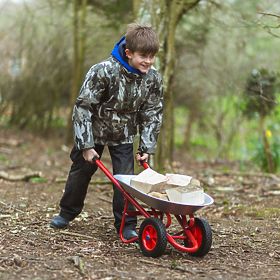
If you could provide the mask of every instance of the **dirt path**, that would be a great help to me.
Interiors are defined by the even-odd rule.
[[[219,166],[212,167],[196,166],[185,168],[178,163],[179,172],[195,176],[207,183],[206,190],[215,200],[215,204],[197,212],[196,216],[206,218],[211,225],[213,233],[213,243],[211,251],[203,258],[195,258],[177,251],[169,245],[163,256],[157,259],[147,258],[142,255],[137,244],[126,245],[121,243],[114,230],[110,203],[112,195],[110,184],[92,184],[89,190],[84,211],[71,225],[68,230],[60,231],[50,229],[48,225],[51,217],[58,212],[58,203],[65,185],[58,180],[67,178],[69,163],[67,147],[41,140],[30,135],[22,135],[1,130],[1,138],[7,138],[6,144],[0,143],[0,170],[13,174],[19,174],[23,167],[41,171],[43,179],[11,182],[0,178],[0,279],[160,279],[280,279],[280,211],[279,207],[280,181],[276,178],[261,176],[250,176],[238,173],[229,175]],[[106,180],[99,171],[98,180]],[[105,165],[109,165],[105,159]]]

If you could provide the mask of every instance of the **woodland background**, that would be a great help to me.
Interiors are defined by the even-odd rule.
[[[178,152],[199,161],[238,161],[241,168],[245,168],[245,162],[251,161],[254,166],[268,172],[278,172],[280,164],[280,136],[279,78],[280,2],[275,0],[253,0],[249,1],[233,0],[222,1],[216,0],[146,1],[142,0],[83,0],[77,1],[53,0],[43,1],[39,0],[13,1],[1,0],[0,5],[0,74],[0,124],[4,127],[15,127],[19,129],[30,130],[44,136],[53,135],[63,136],[65,143],[72,142],[72,129],[70,119],[72,108],[85,74],[90,66],[108,57],[114,44],[125,33],[127,23],[134,21],[152,24],[159,34],[161,46],[156,65],[164,77],[165,99],[165,108],[164,121],[156,161],[159,168],[169,166]]]
[[[115,280],[124,279],[138,280],[155,279],[204,279],[247,280],[280,279],[280,211],[279,207],[280,183],[280,91],[279,87],[280,51],[280,1],[276,0],[78,0],[0,0],[0,280],[97,279]],[[168,245],[165,254],[156,259],[144,257],[137,244],[123,244],[114,231],[112,209],[112,187],[101,171],[97,172],[89,187],[83,211],[66,230],[54,230],[49,227],[50,219],[59,212],[59,203],[71,163],[69,155],[73,142],[72,138],[71,111],[85,74],[91,65],[109,57],[113,46],[125,32],[127,24],[134,21],[152,24],[160,36],[160,49],[156,65],[164,77],[165,100],[164,121],[154,162],[156,171],[164,170],[189,175],[200,180],[206,193],[215,199],[213,205],[201,209],[194,215],[205,218],[211,226],[213,242],[210,252],[201,259],[181,252]],[[109,156],[104,152],[103,163],[111,169]],[[179,232],[175,224],[170,229]],[[138,227],[144,217],[139,217]]]

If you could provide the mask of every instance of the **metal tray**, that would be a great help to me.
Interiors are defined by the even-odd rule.
[[[140,200],[149,206],[162,212],[177,215],[189,215],[202,208],[210,205],[214,202],[213,198],[208,195],[204,192],[204,203],[200,205],[185,204],[177,203],[160,199],[149,195],[142,192],[130,186],[130,180],[137,175],[114,175],[115,179],[119,182],[128,193],[134,197]]]

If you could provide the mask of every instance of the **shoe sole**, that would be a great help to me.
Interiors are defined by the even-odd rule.
[[[63,226],[59,226],[52,224],[50,224],[50,227],[54,229],[64,229],[68,227],[68,225]]]

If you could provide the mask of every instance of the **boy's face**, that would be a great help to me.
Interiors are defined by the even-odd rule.
[[[135,52],[133,52],[128,49],[125,50],[126,55],[128,58],[129,65],[137,69],[142,73],[146,74],[149,70],[153,64],[155,60],[155,55],[149,54],[144,54],[137,51]]]

